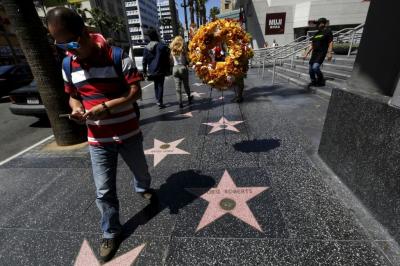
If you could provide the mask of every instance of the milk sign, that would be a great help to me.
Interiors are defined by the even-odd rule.
[[[269,13],[271,14],[266,14],[266,20],[265,35],[271,35],[280,34],[284,34],[285,26],[286,13]]]

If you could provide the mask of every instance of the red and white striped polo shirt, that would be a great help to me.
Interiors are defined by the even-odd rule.
[[[100,48],[99,53],[96,57],[100,61],[94,64],[89,61],[81,62],[73,56],[71,62],[71,82],[68,81],[64,69],[62,71],[65,91],[69,94],[76,95],[80,97],[85,110],[89,110],[93,107],[104,102],[120,97],[127,91],[128,87],[123,85],[113,65],[111,47],[107,45],[103,37],[99,34],[91,34],[92,40],[97,43]],[[112,114],[100,120],[86,120],[88,131],[88,141],[90,145],[99,145],[116,142],[120,143],[140,132],[139,124],[134,111],[132,103],[112,108]],[[136,84],[140,86],[139,82],[140,78],[139,74],[133,62],[125,52],[122,57],[122,70],[126,81],[129,85]]]

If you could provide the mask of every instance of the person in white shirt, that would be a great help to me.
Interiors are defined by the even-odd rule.
[[[173,75],[175,82],[177,98],[179,103],[179,107],[183,109],[182,92],[182,82],[185,91],[188,97],[189,106],[192,102],[193,97],[191,94],[189,84],[189,78],[187,52],[184,45],[184,39],[180,36],[176,36],[173,40],[170,45],[171,54],[174,64],[173,71]]]

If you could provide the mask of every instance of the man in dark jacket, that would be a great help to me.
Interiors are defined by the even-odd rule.
[[[328,22],[326,18],[320,18],[317,22],[317,26],[318,30],[312,38],[312,42],[311,46],[307,49],[304,60],[312,50],[312,54],[309,63],[309,72],[311,80],[310,86],[325,86],[325,81],[322,73],[320,67],[324,61],[326,56],[327,56],[329,62],[332,58],[333,40],[333,35],[331,30],[327,26],[327,22]]]
[[[155,96],[157,100],[157,103],[160,109],[165,108],[165,106],[163,103],[163,97],[164,83],[165,77],[169,71],[170,66],[169,57],[169,48],[165,44],[160,41],[157,31],[152,28],[147,31],[147,35],[150,39],[150,43],[145,47],[143,55],[143,71],[144,75],[148,77],[148,79],[154,81]]]

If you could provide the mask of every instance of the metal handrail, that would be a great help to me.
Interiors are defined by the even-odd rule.
[[[294,58],[296,54],[302,50],[303,50],[309,46],[309,40],[313,37],[308,37],[303,41],[298,43],[298,45],[307,43],[306,44],[305,46],[301,46],[299,49],[295,49],[296,45],[296,44],[290,46],[292,47],[288,47],[284,50],[286,50],[289,48],[293,48],[294,51],[286,55],[269,59],[270,60],[274,59],[273,60],[272,84],[274,84],[275,79],[276,65],[277,60],[282,60],[292,56],[291,65],[292,68],[293,66]],[[349,48],[348,55],[346,56],[350,56],[354,39],[356,32],[364,27],[364,24],[361,24],[351,30],[344,33],[341,33],[344,31],[349,29],[347,28],[343,29],[334,33],[333,36],[341,34],[346,35],[350,35],[351,33],[351,40]],[[265,62],[266,58],[264,58],[263,63],[263,67],[262,78],[264,77],[265,67]]]

